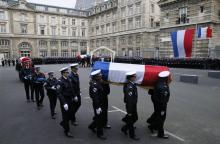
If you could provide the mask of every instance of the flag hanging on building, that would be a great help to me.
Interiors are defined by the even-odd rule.
[[[193,39],[195,31],[195,29],[188,29],[186,30],[181,30],[173,32],[171,32],[171,36],[172,42],[173,47],[174,57],[191,57],[192,53]]]
[[[197,32],[198,38],[205,39],[213,37],[212,36],[212,28],[210,27],[201,27],[199,28],[198,28]]]

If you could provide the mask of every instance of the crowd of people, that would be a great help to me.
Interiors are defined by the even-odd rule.
[[[13,59],[3,59],[2,57],[1,61],[1,65],[4,67],[5,66],[10,66],[8,67],[12,66],[10,65],[15,66],[16,61]]]
[[[76,114],[81,105],[81,98],[80,81],[78,72],[79,64],[75,63],[68,66],[70,67],[65,67],[60,70],[61,77],[58,79],[54,77],[54,72],[48,72],[48,78],[46,78],[45,74],[41,71],[39,66],[33,67],[24,64],[21,70],[21,76],[23,81],[26,94],[26,98],[28,103],[36,101],[37,109],[40,110],[43,108],[44,94],[44,89],[46,89],[49,100],[51,113],[51,118],[56,120],[56,114],[55,109],[57,102],[58,98],[60,102],[60,107],[62,115],[62,120],[60,123],[64,130],[64,134],[68,137],[72,139],[73,135],[70,131],[70,123],[75,126],[79,125],[78,124]],[[91,78],[89,84],[89,95],[92,100],[92,104],[94,111],[94,115],[93,120],[88,127],[92,132],[96,134],[99,139],[104,140],[106,139],[103,129],[111,129],[111,127],[108,123],[108,96],[110,93],[110,87],[109,83],[104,80],[102,74],[102,70],[96,70],[90,73]],[[164,134],[164,122],[166,118],[166,114],[167,104],[169,100],[170,94],[169,90],[168,79],[170,72],[168,71],[164,71],[158,74],[158,81],[154,88],[154,89],[149,90],[154,106],[154,112],[147,121],[149,129],[153,134],[156,130],[158,138],[162,138],[166,139],[169,137]],[[138,118],[137,106],[138,100],[138,92],[136,82],[136,71],[131,71],[123,75],[127,78],[123,88],[125,106],[127,113],[122,120],[125,124],[120,131],[134,140],[139,140],[135,133],[135,129],[134,125]]]

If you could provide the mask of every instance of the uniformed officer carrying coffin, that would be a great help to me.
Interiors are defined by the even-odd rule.
[[[103,116],[104,116],[103,114],[104,96],[104,92],[101,81],[102,81],[102,79],[101,70],[96,70],[91,73],[91,79],[90,83],[89,92],[91,98],[93,102],[94,115],[93,122],[89,125],[89,129],[93,130],[92,131],[97,133],[97,137],[103,140],[107,139],[105,138],[103,132],[104,123]]]
[[[44,94],[44,88],[43,86],[46,80],[44,73],[40,72],[40,68],[39,66],[34,69],[36,70],[35,73],[33,75],[33,84],[35,92],[36,101],[38,110],[41,110],[39,109],[43,106]]]
[[[122,132],[126,135],[127,135],[127,131],[129,131],[129,135],[131,139],[135,140],[139,140],[140,139],[136,137],[134,127],[134,123],[138,120],[137,107],[138,96],[137,87],[135,83],[136,79],[136,72],[132,71],[127,73],[126,74],[127,82],[125,83],[123,88],[124,96],[124,101],[126,105],[126,107],[127,115],[121,120],[124,121],[126,123],[121,129]]]
[[[75,93],[74,90],[72,86],[71,81],[68,77],[69,73],[68,71],[68,67],[65,67],[60,70],[62,76],[59,78],[57,87],[58,97],[60,101],[61,110],[62,114],[62,122],[61,120],[60,125],[64,128],[64,132],[67,137],[73,137],[73,136],[70,132],[69,124],[70,120],[72,120],[74,110],[73,103],[75,96],[74,97]]]
[[[74,94],[75,97],[74,98],[73,104],[74,108],[73,119],[72,118],[72,123],[75,127],[76,126],[79,124],[76,122],[76,118],[75,115],[81,105],[81,100],[80,85],[79,77],[78,72],[78,63],[74,63],[76,64],[72,64],[70,65],[71,71],[69,75],[69,77],[70,79],[75,93]]]
[[[57,101],[57,87],[58,81],[54,76],[54,72],[50,72],[48,73],[49,77],[46,82],[45,85],[45,89],[47,90],[47,94],[49,99],[50,104],[51,118],[53,119],[57,118],[55,116],[56,112],[55,114],[55,109]]]
[[[169,100],[170,94],[169,86],[168,83],[168,79],[170,75],[170,72],[168,71],[162,71],[164,72],[160,72],[158,76],[158,80],[156,85],[154,89],[154,95],[153,93],[155,104],[155,119],[152,123],[151,121],[151,129],[158,130],[158,137],[161,138],[167,139],[169,137],[164,134],[164,123],[166,118],[167,104]]]

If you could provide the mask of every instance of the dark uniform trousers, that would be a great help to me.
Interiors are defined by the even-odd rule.
[[[57,101],[57,95],[54,91],[54,93],[48,92],[47,94],[49,99],[50,105],[51,116],[54,116],[55,112],[55,109]]]
[[[35,95],[36,101],[38,107],[43,103],[44,97],[44,90],[43,85],[35,85],[34,87],[35,91]]]
[[[78,97],[78,101],[77,102],[73,101],[73,116],[71,120],[74,121],[76,121],[76,116],[75,118],[76,113],[80,107],[81,105],[81,96],[76,96]]]
[[[104,92],[101,82],[92,80],[90,83],[89,94],[90,92],[90,97],[91,97],[93,101],[93,105],[94,113],[93,121],[89,126],[90,129],[95,129],[96,127],[97,131],[97,135],[98,137],[103,135],[104,119],[104,115],[105,115],[103,111],[104,109]],[[97,114],[96,109],[97,109],[100,108],[102,109],[102,112],[99,114]]]
[[[30,81],[24,81],[24,84],[26,95],[27,100],[30,100],[30,95],[29,92],[30,94],[29,90],[31,89],[31,100],[35,100],[34,99],[33,87]]]
[[[134,124],[138,119],[137,109],[137,105],[138,95],[136,84],[132,83],[133,82],[128,82],[126,85],[125,83],[123,88],[124,94],[124,101],[126,105],[124,106],[126,106],[126,110],[128,114],[121,120],[127,124],[122,127],[123,132],[124,131],[130,130],[129,131],[129,136],[131,137],[135,137]]]

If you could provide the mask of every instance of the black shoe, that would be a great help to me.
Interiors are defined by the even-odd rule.
[[[126,129],[122,127],[121,130],[126,136],[128,134]]]
[[[42,108],[39,106],[37,106],[37,110],[40,110]]]
[[[170,138],[166,135],[159,136],[158,134],[158,138],[166,139]]]
[[[106,140],[107,138],[105,136],[101,135],[96,137],[98,137],[98,138],[102,140]]]
[[[71,121],[71,124],[74,126],[78,126],[78,123],[75,121]]]
[[[73,135],[69,132],[65,132],[65,135],[70,138],[73,138]]]
[[[40,106],[41,107],[45,106],[41,103]]]
[[[136,141],[140,140],[141,139],[135,136],[130,136],[130,138]]]
[[[111,126],[107,124],[107,125],[104,126],[104,129],[111,129]]]
[[[87,127],[94,133],[96,133],[96,132],[95,128],[92,128],[91,126]]]
[[[152,134],[153,132],[154,134],[154,130],[150,124],[148,127],[148,128]]]
[[[57,119],[56,118],[54,115],[50,117],[53,119]]]

